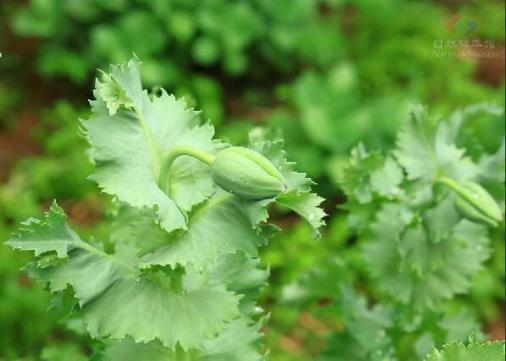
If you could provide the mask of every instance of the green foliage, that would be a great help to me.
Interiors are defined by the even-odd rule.
[[[432,1],[316,0],[275,1],[189,0],[34,0],[19,2],[6,0],[0,6],[4,35],[0,41],[0,142],[0,237],[5,240],[19,221],[42,213],[56,197],[82,240],[102,246],[107,254],[115,254],[115,245],[123,244],[138,250],[143,273],[160,266],[165,274],[195,260],[206,268],[212,267],[221,253],[256,280],[246,288],[232,291],[248,295],[239,302],[240,311],[254,311],[256,297],[271,316],[265,327],[265,342],[273,361],[317,359],[328,336],[328,358],[374,359],[374,346],[391,358],[391,348],[407,359],[422,359],[432,346],[465,339],[480,322],[486,331],[499,317],[504,296],[504,222],[489,230],[474,224],[448,226],[453,221],[466,224],[453,205],[462,202],[440,182],[430,181],[450,172],[463,185],[468,178],[485,189],[504,211],[504,121],[501,109],[484,104],[454,112],[448,124],[465,118],[451,142],[433,118],[434,127],[405,127],[404,136],[395,136],[412,101],[429,104],[434,116],[476,101],[504,105],[503,65],[499,58],[436,58],[433,53],[436,41],[494,40],[498,54],[504,39],[504,5],[497,1],[437,2]],[[132,181],[138,173],[153,189],[170,187],[143,170],[164,155],[164,146],[145,157],[146,143],[137,126],[135,136],[113,141],[138,108],[111,74],[102,73],[95,91],[104,103],[103,123],[111,123],[111,134],[99,134],[96,139],[101,159],[95,159],[100,186],[110,188],[111,197],[101,197],[88,177],[93,171],[76,118],[88,119],[90,111],[81,109],[96,68],[128,60],[134,52],[144,60],[140,73],[151,103],[165,103],[168,96],[182,118],[202,129],[202,140],[208,142],[213,136],[198,118],[211,121],[222,144],[208,145],[211,156],[229,144],[246,146],[275,160],[283,147],[306,175],[318,181],[316,190],[327,199],[325,206],[331,217],[320,241],[314,242],[311,237],[322,224],[321,198],[309,192],[287,194],[249,209],[235,198],[222,203],[218,197],[206,198],[216,190],[204,164],[184,154],[165,170],[178,172],[169,191],[175,198],[147,194]],[[85,359],[104,348],[102,341],[91,343],[83,326],[70,321],[54,322],[70,310],[45,311],[49,296],[17,271],[28,258],[1,244],[0,253],[0,347],[0,359]],[[129,338],[124,342],[108,343],[108,358],[128,358],[135,354],[179,358],[157,341],[141,347]],[[167,198],[173,200],[175,218],[189,230],[163,231],[159,204]],[[236,337],[251,341],[250,349],[242,344],[245,359],[256,349],[256,329],[264,325],[256,319],[234,330]],[[274,234],[269,247],[263,247],[275,227],[265,227],[266,206],[274,223],[288,230]],[[230,339],[224,331],[216,341],[226,346],[225,354],[215,351],[205,357],[227,359]],[[127,191],[116,189],[114,167],[120,164],[135,171],[117,178]],[[301,271],[313,269],[300,286],[284,289]],[[260,125],[286,142],[266,141],[255,128]],[[347,194],[350,228],[342,210],[333,206],[344,202],[343,192]],[[140,210],[127,204],[147,195],[152,199]],[[266,276],[259,267],[271,270],[270,287],[258,294]],[[285,298],[294,302],[305,298],[304,310],[278,302]],[[188,182],[203,190],[186,197],[182,192]],[[188,177],[184,167],[202,170],[203,178]],[[446,26],[454,15],[462,15],[453,33]],[[301,213],[313,226],[297,222],[291,210]],[[409,285],[400,293],[392,283],[399,279]],[[420,135],[440,139],[428,148]],[[39,123],[24,130],[24,115]],[[124,147],[122,154],[109,152],[111,143]],[[166,138],[154,122],[153,138]],[[471,33],[463,35],[468,20],[476,25]],[[368,328],[385,334],[386,341],[367,332]],[[163,93],[156,85],[162,85],[182,101]],[[423,323],[417,324],[412,312],[422,312]],[[77,105],[66,102],[49,103],[61,95]],[[220,272],[237,269],[222,262]],[[388,243],[391,229],[399,246]],[[390,152],[397,138],[402,151]],[[92,128],[96,112],[84,123]],[[236,226],[221,227],[224,217]],[[358,323],[351,333],[347,331],[349,322]],[[424,288],[426,277],[437,283]],[[445,271],[451,263],[460,273]],[[450,288],[439,283],[450,276]],[[312,293],[324,307],[314,306]],[[258,224],[259,234],[251,229],[251,222]],[[232,250],[248,255],[233,258]],[[349,306],[331,300],[348,299]],[[41,260],[41,265],[52,263],[50,257]],[[394,223],[386,216],[403,218]],[[15,138],[18,127],[24,139]]]
[[[43,44],[38,51],[39,72],[51,77],[62,75],[81,83],[98,67],[127,60],[134,53],[142,57],[144,63],[142,77],[147,86],[163,85],[176,94],[186,96],[189,106],[198,105],[206,118],[211,118],[219,133],[232,132],[221,127],[225,118],[245,117],[282,128],[287,148],[293,158],[311,177],[337,180],[345,154],[359,141],[371,148],[387,149],[393,142],[398,123],[411,101],[423,102],[445,111],[471,102],[486,101],[503,102],[504,88],[499,91],[485,82],[476,80],[480,60],[452,58],[438,59],[433,56],[434,42],[439,40],[462,41],[462,37],[447,30],[448,11],[444,6],[430,2],[382,1],[335,1],[314,0],[293,2],[256,0],[238,3],[229,0],[207,1],[115,1],[105,5],[95,1],[77,7],[72,0],[42,2],[34,0],[14,13],[12,25],[19,36],[40,36]],[[479,22],[475,37],[500,39],[505,36],[489,20],[486,11],[496,14],[505,12],[494,3],[485,5],[463,4],[462,13],[472,13],[473,21]],[[232,140],[245,139],[250,126],[246,125]],[[321,181],[320,189],[329,196],[334,191]],[[269,108],[266,117],[256,115],[257,108]],[[237,115],[234,109],[237,105],[244,111]]]
[[[397,149],[392,152],[393,156],[385,159],[378,155],[376,161],[372,161],[374,156],[362,151],[350,166],[343,179],[344,189],[350,201],[346,207],[350,210],[353,223],[357,225],[364,238],[369,240],[364,247],[364,257],[381,290],[397,301],[416,307],[436,308],[441,301],[468,290],[471,280],[480,268],[480,264],[489,256],[487,230],[480,225],[465,220],[454,207],[455,196],[438,182],[444,177],[450,178],[459,183],[472,180],[478,182],[491,176],[490,169],[484,166],[485,153],[476,163],[465,154],[465,150],[456,145],[460,130],[466,118],[458,112],[447,121],[432,122],[423,108],[415,108],[410,114],[398,136]],[[354,173],[363,169],[367,171],[354,177]]]
[[[361,254],[357,269],[349,267],[355,264],[352,248],[345,250],[340,259],[328,261],[305,274],[295,283],[284,288],[283,297],[286,302],[307,305],[319,300],[335,299],[333,306],[319,311],[326,314],[337,315],[343,326],[343,331],[331,333],[327,340],[327,347],[321,356],[321,360],[419,360],[433,347],[439,347],[449,342],[464,341],[473,332],[482,339],[475,317],[466,304],[458,301],[456,296],[469,293],[473,280],[483,268],[491,252],[490,233],[486,226],[459,212],[459,190],[469,183],[495,179],[486,183],[501,189],[495,201],[480,185],[480,200],[487,195],[486,202],[472,203],[477,207],[499,208],[495,202],[504,200],[504,174],[487,166],[487,159],[498,157],[497,164],[504,164],[504,154],[482,154],[474,160],[467,155],[465,148],[459,148],[471,109],[490,112],[502,117],[493,107],[473,107],[453,113],[448,119],[431,118],[424,107],[416,106],[407,116],[397,138],[397,147],[385,156],[379,152],[367,152],[363,144],[353,150],[349,161],[342,173],[341,185],[349,201],[343,207],[349,211],[349,224],[358,235],[359,243],[355,247]],[[363,277],[370,279],[372,284],[366,284],[365,295],[361,295],[352,286]],[[488,347],[473,345],[459,358],[472,357],[475,347],[485,351]],[[465,351],[451,351],[455,346],[449,346],[442,352],[456,353]],[[445,186],[449,179],[456,185],[451,188]],[[374,306],[368,306],[369,299],[374,300]],[[435,351],[432,357],[443,357]],[[498,226],[490,221],[487,226]]]
[[[165,85],[173,79],[175,74],[171,74],[171,68],[182,66],[187,59],[201,66],[212,66],[218,64],[225,72],[233,75],[242,74],[252,67],[248,53],[254,49],[264,61],[273,57],[273,66],[278,60],[280,68],[293,68],[298,60],[312,60],[319,64],[326,64],[339,54],[329,54],[327,46],[339,47],[340,36],[330,28],[326,29],[317,23],[317,1],[273,4],[263,0],[241,3],[224,0],[212,1],[118,1],[103,4],[98,1],[88,2],[84,5],[76,5],[74,1],[52,1],[46,2],[35,0],[17,13],[13,21],[13,28],[18,34],[43,37],[49,40],[39,61],[42,70],[48,75],[63,74],[77,81],[82,81],[84,75],[96,66],[111,62],[118,62],[127,60],[133,51],[147,61],[147,65],[144,80],[153,85],[161,81]],[[73,46],[66,46],[77,39],[83,29],[90,28],[85,37]],[[169,50],[175,55],[170,59],[162,60],[162,55]],[[317,44],[308,42],[308,35],[311,39],[322,38]],[[286,64],[288,54],[292,54],[297,57]],[[49,59],[61,61],[51,63]],[[67,30],[61,33],[62,26]],[[289,6],[290,12],[284,11]],[[314,50],[318,56],[314,58]]]
[[[467,346],[461,343],[454,343],[445,345],[441,351],[435,350],[425,358],[425,361],[461,361],[484,360],[496,361],[503,360],[505,356],[505,349],[504,342],[499,342],[485,343],[483,344],[474,342],[470,342]]]
[[[228,146],[212,138],[213,130],[209,124],[200,126],[196,112],[185,109],[185,104],[164,92],[150,95],[142,89],[138,60],[114,66],[97,81],[91,117],[83,122],[84,132],[92,147],[90,154],[96,168],[93,178],[104,191],[115,196],[119,205],[109,242],[85,241],[69,227],[64,210],[54,203],[42,219],[29,218],[7,243],[11,248],[34,252],[35,259],[24,267],[27,273],[57,295],[65,295],[70,288],[74,297],[72,309],[91,336],[105,342],[105,351],[97,351],[105,359],[117,359],[118,355],[145,354],[153,358],[218,360],[227,359],[261,359],[257,346],[261,321],[254,305],[255,290],[266,282],[267,273],[258,267],[258,248],[264,245],[274,228],[267,223],[267,205],[277,202],[276,196],[262,201],[239,198],[218,188],[212,181],[208,165],[201,164],[199,154],[213,154]],[[286,161],[280,142],[261,141],[258,136],[252,140],[251,152],[260,152],[287,181],[287,192],[279,196],[279,203],[298,213],[317,229],[324,214],[318,207],[321,199],[310,195],[311,180],[293,170],[293,164]],[[185,153],[174,153],[174,149],[184,149]]]

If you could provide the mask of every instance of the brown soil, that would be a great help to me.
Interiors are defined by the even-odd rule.
[[[492,50],[499,56],[492,58],[480,58],[475,74],[475,79],[480,82],[492,85],[493,86],[500,86],[504,80],[505,76],[505,49],[504,44]],[[481,50],[481,52],[485,52],[487,50]]]
[[[499,318],[499,319],[492,323],[486,326],[486,333],[491,336],[489,337],[493,340],[505,340],[505,330],[506,322],[504,312],[504,310]]]
[[[93,226],[94,225],[104,218],[104,202],[99,198],[95,196],[90,196],[80,200],[70,199],[58,199],[58,205],[64,209],[65,213],[69,218],[70,225],[77,225],[87,227]],[[42,208],[45,212],[50,208],[51,202],[47,201],[42,204]]]
[[[77,201],[71,200],[62,202],[62,206],[65,210],[68,215],[72,223],[78,224],[84,226],[91,226],[99,222],[104,217],[103,212],[103,202],[96,198],[88,198],[75,202]]]

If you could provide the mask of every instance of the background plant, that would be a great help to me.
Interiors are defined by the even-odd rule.
[[[460,296],[469,292],[474,277],[480,272],[493,250],[488,227],[498,225],[495,221],[479,222],[469,218],[474,210],[469,207],[460,212],[457,206],[463,199],[460,190],[465,182],[473,181],[487,186],[501,203],[501,208],[493,201],[489,204],[482,198],[479,205],[483,211],[497,214],[503,232],[504,226],[500,209],[504,209],[504,143],[492,154],[482,153],[472,158],[460,146],[469,115],[482,110],[503,117],[503,110],[477,105],[454,113],[446,119],[430,118],[425,108],[416,107],[411,111],[397,137],[396,148],[386,155],[376,152],[368,152],[362,144],[354,149],[343,174],[341,185],[348,198],[345,208],[349,212],[348,221],[358,235],[357,243],[345,250],[341,258],[329,258],[326,265],[313,268],[296,283],[285,288],[284,297],[287,302],[311,302],[331,299],[331,303],[319,310],[341,324],[342,330],[329,334],[326,349],[319,358],[326,360],[420,360],[434,347],[440,347],[447,343],[465,341],[470,335],[479,339],[484,338],[470,305],[470,300]],[[504,345],[497,345],[497,352],[490,359],[504,358]],[[361,291],[363,276],[367,281],[367,288]],[[446,182],[457,185],[457,188],[448,187]],[[459,359],[466,359],[464,350]]]

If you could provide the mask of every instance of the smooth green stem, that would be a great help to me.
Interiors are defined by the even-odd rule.
[[[464,191],[464,189],[461,184],[460,184],[456,181],[450,178],[446,177],[442,177],[437,180],[437,181],[445,185],[455,192],[458,195],[470,203],[477,207],[481,207],[480,206],[479,200],[478,200],[470,195],[474,193]]]
[[[450,188],[455,190],[459,186],[458,182],[457,182],[451,178],[445,177],[441,177],[437,179],[437,182],[441,183],[448,186]]]
[[[177,157],[185,155],[193,157],[210,166],[213,162],[215,157],[211,154],[191,146],[182,145],[175,148],[163,158],[159,178],[159,185],[164,192],[168,194],[169,190],[169,176],[170,168],[172,164]]]
[[[468,195],[464,192],[463,193],[462,188],[460,184],[456,181],[450,178],[446,177],[441,177],[436,181],[445,185],[456,193],[462,196],[467,199]]]
[[[167,163],[169,166],[178,157],[183,155],[187,155],[195,158],[199,160],[208,165],[211,165],[215,158],[212,154],[190,146],[178,146],[173,149],[164,159],[164,167]]]

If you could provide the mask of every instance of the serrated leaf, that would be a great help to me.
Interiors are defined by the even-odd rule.
[[[114,82],[115,92],[121,94],[120,101],[104,95],[103,83],[98,82],[94,93],[96,100],[92,101],[92,114],[90,118],[82,122],[85,134],[92,148],[92,158],[96,165],[96,171],[90,178],[97,182],[103,191],[116,196],[121,200],[135,207],[148,207],[157,210],[160,223],[165,230],[186,229],[186,212],[212,194],[214,187],[209,174],[209,167],[198,160],[187,156],[178,157],[171,165],[167,183],[160,178],[163,164],[170,152],[179,146],[191,146],[210,153],[216,152],[216,145],[212,140],[214,132],[211,125],[199,125],[197,113],[187,109],[184,102],[162,91],[160,95],[150,97],[142,88],[140,77],[140,63],[135,59],[124,64],[111,67],[107,82]]]
[[[370,227],[370,238],[364,249],[364,256],[371,272],[382,290],[398,301],[411,305],[416,308],[425,307],[434,308],[443,300],[465,291],[469,288],[472,277],[481,269],[483,261],[489,257],[487,232],[485,227],[468,221],[462,220],[452,228],[447,237],[436,239],[431,238],[426,229],[437,229],[438,226],[423,227],[419,224],[412,226],[401,221],[408,216],[407,210],[399,204],[386,204],[377,215],[377,219]],[[427,217],[426,222],[430,222]]]
[[[262,286],[266,285],[269,272],[265,270],[260,269],[260,260],[257,258],[251,258],[241,253],[234,253],[236,254],[225,255],[221,257],[214,263],[212,268],[209,271],[209,279],[213,282],[226,285],[228,289],[238,293],[245,293],[250,290],[257,290]]]
[[[145,360],[156,361],[176,361],[177,359],[176,352],[168,348],[164,347],[161,343],[153,341],[148,343],[136,343],[130,339],[125,339],[127,340],[109,342],[102,354],[102,359],[105,361],[114,361],[118,360],[129,361]],[[191,360],[191,355],[192,351],[186,352],[187,359]],[[179,353],[185,353],[184,351],[180,350]]]
[[[98,80],[97,78],[96,91],[99,96],[105,103],[110,115],[114,115],[120,107],[129,108],[133,107],[134,105],[131,99],[127,96],[125,91],[119,83],[109,74],[103,73],[102,79]]]
[[[197,267],[208,267],[219,255],[236,253],[240,251],[249,256],[258,256],[257,248],[265,242],[264,238],[251,224],[247,214],[243,213],[241,206],[242,202],[235,197],[223,192],[218,192],[214,197],[197,209],[191,216],[189,222],[189,229],[179,237],[173,239],[171,243],[158,249],[154,252],[144,257],[142,267],[147,267],[155,265],[167,265],[173,267],[179,264],[184,265],[191,263]]]
[[[224,284],[228,290],[245,296],[240,301],[239,307],[241,314],[252,317],[257,316],[263,310],[257,306],[255,300],[261,291],[267,284],[267,280],[269,275],[269,271],[260,268],[260,259],[248,257],[241,253],[220,256],[209,270],[209,283]]]
[[[438,205],[428,210],[423,214],[424,220],[424,224],[428,233],[428,235],[432,242],[437,243],[442,239],[444,239],[448,237],[452,231],[453,227],[457,224],[460,218],[461,218],[455,209],[453,197],[446,197],[446,199],[442,200]]]
[[[505,169],[506,165],[506,161],[505,157],[506,153],[505,144],[504,138],[503,141],[495,154],[486,154],[482,155],[478,162],[479,174],[479,179],[487,181],[490,180],[496,182],[504,183],[505,179],[506,170]]]
[[[428,117],[426,109],[421,106],[415,106],[408,115],[404,122],[403,127],[398,135],[397,142],[397,149],[394,153],[400,164],[406,169],[409,179],[429,178],[433,177],[437,169],[437,164],[435,160],[433,136],[434,131]]]
[[[474,166],[472,163],[468,163],[468,167],[464,166],[468,160],[463,158],[465,152],[463,149],[459,149],[453,141],[451,133],[452,132],[451,127],[447,122],[442,121],[437,125],[434,141],[434,153],[436,157],[436,168],[439,176],[444,175],[452,176],[456,179],[465,179],[470,177],[474,172]]]
[[[179,349],[174,351],[165,347],[158,342],[150,342],[146,344],[132,342],[132,340],[128,340],[117,342],[113,342],[108,345],[102,355],[104,361],[114,361],[118,360],[129,361],[145,360],[156,361],[177,361],[183,359],[189,361],[259,361],[263,359],[256,351],[256,343],[260,336],[259,329],[259,324],[253,324],[244,318],[240,318],[231,322],[225,331],[215,338],[205,342],[201,351],[192,350],[186,351]]]
[[[66,257],[69,251],[80,245],[82,241],[66,224],[66,217],[62,208],[61,208],[54,202],[42,220],[31,218],[23,222],[18,232],[14,233],[12,237],[5,243],[14,249],[34,251],[36,256],[53,251],[61,258]]]
[[[256,344],[261,337],[260,330],[261,322],[254,323],[248,322],[246,319],[242,318],[231,323],[229,327],[221,334],[216,338],[209,340],[203,349],[201,359],[207,361],[257,361],[264,360],[262,356],[258,354]]]
[[[360,144],[352,150],[351,154],[340,181],[340,186],[351,201],[356,199],[359,203],[364,204],[369,203],[373,200],[373,196],[371,186],[371,178],[375,173],[377,178],[379,173],[384,161],[382,156],[378,152],[368,153],[363,144]],[[378,185],[379,181],[378,178],[374,182]]]
[[[27,265],[25,269],[29,274],[33,278],[40,282],[49,284],[49,289],[53,292],[65,291],[67,285],[71,285],[80,304],[82,306],[107,290],[113,283],[121,278],[124,274],[124,267],[132,267],[129,257],[124,253],[124,259],[118,258],[118,262],[112,262],[105,252],[98,247],[88,247],[75,249],[69,255],[69,261],[52,267],[37,268],[33,263]],[[123,267],[121,262],[125,262]]]
[[[406,302],[410,295],[409,285],[398,269],[401,260],[398,248],[401,233],[408,223],[409,220],[404,220],[408,210],[400,204],[388,203],[382,207],[376,215],[376,219],[370,226],[370,234],[369,241],[363,246],[364,258],[372,275],[378,282],[380,287],[390,292],[394,289],[396,290],[395,297]]]
[[[445,345],[441,350],[433,350],[423,361],[502,361],[505,357],[505,346],[504,341],[499,341],[497,342],[490,342],[482,343],[472,342],[467,346],[462,343],[453,343]]]
[[[309,223],[313,232],[313,236],[320,236],[320,228],[326,224],[323,219],[326,215],[325,212],[319,207],[324,199],[313,193],[306,193],[288,192],[290,193],[283,194],[277,197],[276,202],[292,210],[298,214]]]
[[[43,283],[48,283],[51,291],[62,292],[70,285],[79,301],[80,309],[88,331],[94,337],[120,339],[130,336],[137,342],[148,342],[152,340],[160,340],[164,345],[173,349],[179,344],[182,349],[200,348],[205,340],[215,337],[220,331],[224,330],[228,322],[239,316],[239,306],[240,296],[226,290],[224,283],[212,282],[206,276],[201,274],[191,267],[187,267],[181,278],[181,289],[173,287],[176,275],[164,272],[161,268],[146,273],[139,270],[140,261],[136,255],[136,249],[121,244],[116,247],[116,252],[111,254],[106,253],[99,247],[83,241],[77,238],[64,260],[55,264],[50,264],[42,268],[37,268],[37,262],[33,262],[26,267],[32,277]],[[57,234],[60,229],[69,229],[65,222],[66,216],[55,204],[45,218],[50,220],[44,227],[40,227],[41,221],[32,220],[22,234],[16,240],[16,247],[22,249],[34,249],[33,240],[40,236]],[[51,250],[50,244],[44,243],[43,248],[44,252],[61,250],[61,244],[53,241]],[[40,249],[35,247],[35,252],[40,253]]]
[[[445,121],[434,122],[429,117],[426,109],[420,106],[415,106],[406,119],[397,139],[397,148],[393,153],[406,172],[409,180],[420,180],[431,183],[435,181],[442,176],[447,176],[458,180],[474,178],[476,174],[476,166],[469,158],[464,156],[464,150],[457,147],[455,143],[455,138],[458,131],[458,125]]]
[[[393,158],[387,158],[383,166],[379,169],[372,172],[370,176],[371,189],[381,195],[387,197],[391,198],[402,193],[399,187],[404,177],[402,170]]]
[[[187,274],[183,281],[183,292],[173,292],[162,285],[145,277],[138,279],[130,277],[124,277],[113,284],[109,289],[84,307],[84,317],[88,330],[93,337],[109,337],[115,339],[120,339],[130,336],[137,342],[148,342],[156,339],[161,341],[164,345],[172,349],[178,344],[185,350],[192,348],[201,348],[205,340],[213,337],[225,328],[227,322],[238,316],[238,305],[240,297],[226,291],[223,286],[206,284],[205,278],[193,271],[191,275]]]
[[[122,244],[130,246],[138,250],[138,255],[143,256],[154,251],[159,248],[168,244],[175,235],[165,232],[156,221],[156,212],[147,208],[140,209],[129,206],[123,203],[119,208],[115,217],[111,223],[111,228],[110,241],[114,244]]]

